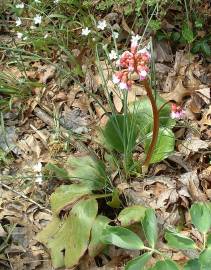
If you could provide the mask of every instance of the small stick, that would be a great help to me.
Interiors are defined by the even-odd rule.
[[[39,207],[40,209],[44,210],[50,214],[52,214],[52,211],[46,208],[40,204],[30,198],[29,198],[24,194],[20,192],[15,190],[9,186],[5,184],[0,182],[0,185],[5,188],[20,196],[25,199]]]

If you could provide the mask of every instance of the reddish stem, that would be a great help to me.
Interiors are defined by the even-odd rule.
[[[153,114],[153,129],[152,138],[146,157],[143,166],[148,167],[154,151],[156,144],[158,136],[159,128],[159,112],[157,108],[156,102],[152,92],[152,90],[149,84],[147,79],[143,81],[143,84],[147,93],[147,95],[151,103]]]

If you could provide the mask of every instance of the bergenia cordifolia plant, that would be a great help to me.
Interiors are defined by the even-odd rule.
[[[118,85],[121,90],[130,90],[133,83],[131,74],[136,73],[138,76],[140,81],[144,86],[148,97],[151,103],[153,114],[153,131],[151,143],[148,150],[143,166],[148,167],[157,141],[159,129],[159,111],[157,107],[155,99],[153,95],[152,90],[148,81],[148,75],[151,69],[149,68],[151,56],[146,47],[139,50],[139,42],[141,36],[137,35],[132,37],[131,42],[131,46],[130,51],[126,51],[122,53],[122,54],[117,62],[117,66],[118,66],[120,70],[115,72],[112,79],[114,84]]]

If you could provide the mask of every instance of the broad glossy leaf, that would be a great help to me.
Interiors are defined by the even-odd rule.
[[[201,253],[199,257],[199,261],[201,265],[201,266],[200,270],[210,270],[211,268],[211,247],[206,248],[202,253]]]
[[[93,257],[94,257],[101,252],[105,245],[101,242],[101,236],[104,229],[105,229],[107,225],[110,221],[110,219],[105,216],[99,215],[98,215],[93,224],[91,232],[91,238],[88,250],[90,256]]]
[[[161,161],[169,156],[174,151],[175,139],[174,133],[173,133],[171,129],[165,128],[160,128],[158,137],[155,149],[154,150],[150,163],[155,163]],[[146,154],[148,150],[151,142],[152,137],[152,133],[148,134],[146,139],[145,142],[145,152]]]
[[[102,234],[101,241],[106,244],[112,244],[121,248],[135,250],[139,250],[143,248],[144,246],[143,242],[142,241],[138,236],[138,235],[133,232],[132,231],[122,227],[116,226],[107,226],[104,230]]]
[[[165,238],[167,241],[169,246],[175,248],[184,250],[195,249],[196,249],[196,245],[194,241],[190,238],[182,235],[182,234],[175,232],[177,231],[172,231],[168,230],[165,234]]]
[[[112,115],[109,119],[104,129],[103,130],[103,134],[106,145],[107,144],[113,149],[121,153],[123,153],[127,151],[130,152],[132,151],[136,143],[136,141],[138,134],[136,122],[136,119],[129,116],[119,115]]]
[[[152,131],[153,123],[153,116],[152,107],[148,97],[143,97],[143,98],[130,104],[129,107],[130,112],[136,117],[136,120],[138,124],[141,135],[143,136],[151,132]],[[163,106],[159,113],[160,127],[172,127],[176,124],[174,120],[170,118],[171,109],[169,103],[165,104],[166,102],[165,100],[158,95],[156,95],[156,102],[158,109],[162,107]]]
[[[117,219],[121,224],[121,226],[125,226],[123,227],[130,226],[132,224],[139,222],[142,220],[143,220],[145,214],[146,208],[140,205],[134,205],[125,208],[120,212]]]
[[[98,160],[93,157],[89,155],[82,156],[78,157],[74,157],[73,155],[69,157],[66,167],[66,169],[72,181],[80,182],[89,187],[93,190],[96,190],[104,188],[106,183],[107,179],[105,171],[105,166],[102,161]]]
[[[126,270],[143,270],[145,265],[150,258],[151,257],[151,253],[145,253],[142,255],[137,257],[132,260],[131,260],[126,264],[125,269]]]
[[[173,261],[169,259],[165,259],[167,260],[159,261],[157,262],[154,267],[149,270],[179,270],[179,268],[177,264]]]
[[[153,209],[149,208],[145,211],[145,216],[142,222],[142,226],[143,226],[144,233],[148,241],[149,245],[153,248],[154,248],[157,241],[157,221],[156,217],[155,212]]]
[[[201,266],[199,260],[197,259],[193,259],[191,260],[189,260],[186,264],[185,263],[184,270],[201,270]]]
[[[61,210],[68,207],[70,209],[76,201],[77,201],[84,196],[88,194],[91,194],[91,191],[89,187],[78,184],[74,184],[70,185],[63,185],[59,186],[51,196],[50,199],[51,207],[53,212],[57,214],[59,214]]]
[[[54,218],[52,222],[37,236],[38,241],[44,243],[50,251],[53,265],[56,268],[62,267],[71,268],[76,265],[87,249],[88,247],[90,237],[90,233],[92,226],[97,214],[98,209],[97,200],[92,199],[80,201],[74,205],[67,218],[62,219]]]
[[[196,202],[198,203],[194,203],[191,207],[190,212],[192,224],[202,233],[207,233],[211,226],[211,211],[209,206],[205,203],[201,202]]]

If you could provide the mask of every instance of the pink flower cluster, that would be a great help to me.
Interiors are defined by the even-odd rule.
[[[123,90],[126,89],[126,90],[130,89],[133,83],[133,82],[130,78],[130,74],[134,72],[138,74],[140,81],[145,80],[147,76],[149,71],[149,67],[148,67],[150,59],[150,55],[146,48],[142,49],[143,50],[138,50],[138,41],[140,37],[138,36],[133,36],[131,42],[131,47],[130,51],[126,51],[122,54],[117,62],[117,66],[119,66],[122,70],[116,72],[113,76],[113,82],[114,84],[118,84],[119,88]]]
[[[183,110],[181,106],[177,106],[176,104],[172,104],[171,109],[171,118],[174,119],[183,119],[185,115],[185,111]]]

